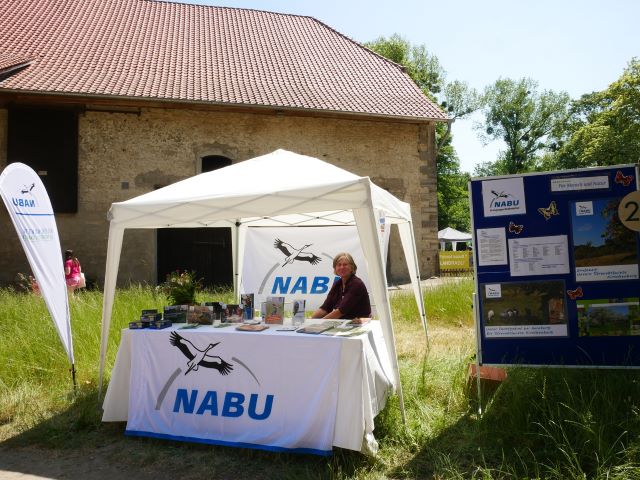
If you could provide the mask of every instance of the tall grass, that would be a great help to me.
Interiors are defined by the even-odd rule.
[[[177,471],[182,478],[212,477],[211,471],[222,477],[337,478],[550,478],[554,479],[603,478],[640,478],[640,375],[634,370],[581,370],[538,368],[509,368],[507,380],[486,399],[483,417],[477,415],[475,387],[467,384],[467,369],[475,352],[475,337],[471,307],[472,279],[452,280],[424,292],[428,324],[428,342],[411,294],[405,291],[392,296],[392,308],[407,419],[403,426],[397,397],[392,397],[384,411],[376,418],[375,434],[381,448],[376,459],[339,448],[330,459],[124,437],[122,424],[101,424],[97,399],[98,360],[102,298],[101,292],[82,292],[70,301],[78,386],[76,393],[72,392],[68,361],[41,298],[0,289],[0,441],[9,446],[31,445],[82,451],[109,444],[114,461],[125,462],[132,468],[156,468],[163,476]],[[117,291],[106,368],[107,380],[115,359],[121,329],[145,308],[159,308],[168,303],[165,297],[150,287],[134,287]],[[200,301],[215,299],[231,302],[231,292],[210,292],[201,294]]]

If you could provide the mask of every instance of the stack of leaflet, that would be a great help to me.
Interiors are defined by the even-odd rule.
[[[172,305],[170,306],[164,306],[164,312],[163,319],[170,321],[173,323],[186,323],[187,317],[188,305]]]
[[[138,321],[130,322],[128,327],[131,329],[142,329],[146,328],[153,329],[161,329],[166,328],[172,325],[172,321],[163,318],[162,313],[160,313],[155,309],[149,309],[145,310],[142,310],[140,318]]]

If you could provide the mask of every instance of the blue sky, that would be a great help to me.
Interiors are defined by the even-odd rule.
[[[500,0],[459,0],[454,2],[425,0],[368,1],[356,0],[194,0],[187,3],[256,9],[314,17],[353,39],[362,42],[398,33],[413,44],[424,44],[429,52],[437,56],[447,73],[447,80],[462,80],[480,91],[500,77],[516,79],[529,77],[539,82],[539,90],[566,91],[572,98],[605,88],[619,77],[630,59],[635,56],[640,57],[640,0]],[[459,156],[462,170],[472,172],[475,165],[483,161],[494,160],[501,145],[498,141],[483,147],[471,126],[482,117],[476,115],[468,120],[456,121],[453,126],[454,144]]]

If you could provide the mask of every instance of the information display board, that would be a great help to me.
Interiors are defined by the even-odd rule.
[[[474,264],[476,287],[476,322],[478,333],[478,356],[480,364],[501,365],[520,364],[566,366],[640,366],[640,209],[638,191],[638,168],[635,164],[609,167],[471,179],[469,187],[474,243]]]

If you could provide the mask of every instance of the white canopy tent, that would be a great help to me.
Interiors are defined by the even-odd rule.
[[[356,225],[362,248],[367,264],[373,300],[382,328],[393,371],[390,378],[399,395],[404,420],[404,409],[384,263],[378,235],[379,215],[384,215],[386,224],[397,224],[421,319],[426,334],[427,326],[421,289],[414,234],[409,205],[372,183],[368,177],[361,177],[317,159],[283,150],[278,150],[269,154],[245,161],[217,170],[201,174],[123,202],[113,203],[108,216],[110,222],[105,277],[101,340],[99,383],[101,389],[118,270],[124,231],[130,228],[175,228],[230,227],[232,232],[236,295],[239,275],[242,270],[242,255],[247,226],[307,226]]]
[[[452,248],[455,252],[457,243],[460,242],[466,243],[472,240],[472,235],[469,233],[462,232],[450,227],[446,227],[445,229],[438,231],[438,240],[441,246],[441,250],[445,250],[445,245],[448,241],[452,243]]]

